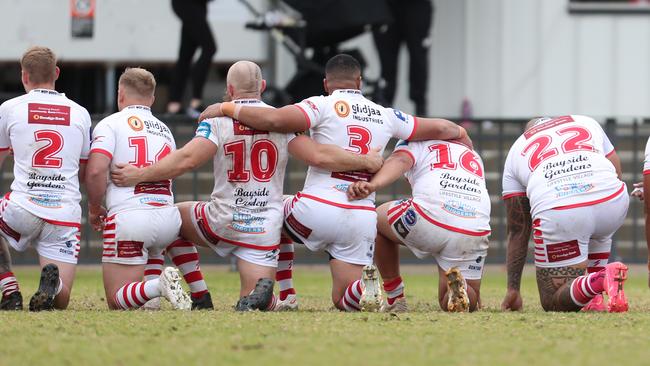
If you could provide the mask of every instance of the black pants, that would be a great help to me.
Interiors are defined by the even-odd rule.
[[[429,39],[433,13],[433,6],[430,0],[389,0],[388,3],[395,22],[387,27],[376,28],[373,32],[374,39],[381,63],[381,76],[386,83],[383,93],[383,104],[392,105],[394,101],[399,51],[401,44],[405,42],[409,52],[409,97],[415,104],[417,112],[422,112],[426,110],[426,98],[429,70]]]
[[[212,58],[216,52],[216,44],[207,20],[207,0],[172,0],[172,7],[175,13],[182,21],[181,40],[178,58],[172,77],[170,95],[170,101],[180,102],[190,73],[192,59],[197,49],[201,47],[201,54],[191,70],[192,82],[192,98],[201,99],[208,72],[211,64]]]

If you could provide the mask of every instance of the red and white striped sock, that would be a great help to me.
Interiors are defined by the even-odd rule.
[[[342,310],[349,311],[359,311],[360,307],[359,303],[363,289],[363,282],[360,280],[356,280],[346,288],[344,295],[340,301],[337,307]]]
[[[159,254],[155,254],[149,253],[147,262],[145,266],[144,275],[144,280],[146,281],[158,278],[162,273],[164,265],[164,252]]]
[[[404,284],[402,280],[401,276],[387,282],[384,282],[383,286],[385,291],[387,295],[387,301],[390,306],[399,298],[404,297]]]
[[[588,253],[588,262],[587,273],[592,273],[597,272],[605,268],[608,263],[609,255],[610,257],[610,252],[594,253]]]
[[[0,274],[0,291],[3,297],[7,296],[15,292],[19,292],[19,286],[16,277],[11,271]]]
[[[291,239],[283,234],[280,242],[278,260],[278,265],[276,275],[276,281],[278,284],[280,292],[278,297],[281,301],[285,300],[289,294],[295,294],[296,292],[293,285],[292,273],[294,256],[294,245]]]
[[[159,287],[159,278],[142,282],[135,282],[127,284],[120,288],[115,294],[115,301],[123,310],[133,309],[137,309],[153,298],[161,296],[161,291]]]
[[[605,269],[576,278],[572,283],[570,289],[570,295],[575,304],[582,306],[584,306],[593,298],[604,291],[604,287]]]
[[[191,297],[195,299],[199,298],[209,291],[199,266],[199,256],[196,247],[190,242],[182,239],[178,239],[167,247],[167,254],[171,259],[175,266],[179,269],[190,289]]]

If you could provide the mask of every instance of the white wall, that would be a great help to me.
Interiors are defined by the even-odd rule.
[[[95,18],[95,33],[93,39],[72,39],[70,35],[70,0],[0,0],[0,61],[16,61],[28,46],[35,45],[46,45],[55,50],[60,58],[69,61],[119,62],[124,61],[174,62],[177,56],[180,32],[180,22],[173,13],[170,0],[98,0]],[[229,61],[243,59],[262,61],[267,60],[268,50],[267,34],[245,30],[244,23],[253,18],[237,0],[217,0],[209,3],[208,17],[217,40],[218,50],[214,61]],[[253,0],[252,3],[258,7],[266,4],[266,0]]]
[[[650,15],[570,15],[567,10],[568,0],[435,0],[436,8],[434,20],[429,99],[431,114],[443,116],[459,116],[463,97],[469,97],[475,116],[504,117],[524,117],[534,115],[551,115],[578,113],[597,117],[618,116],[650,116]],[[396,105],[408,111],[412,111],[412,105],[408,99],[407,80],[407,52],[403,48],[401,56],[400,74]],[[365,35],[349,43],[362,47],[371,64],[368,73],[375,77],[379,69],[371,37]],[[290,75],[291,66],[281,57],[279,76]]]

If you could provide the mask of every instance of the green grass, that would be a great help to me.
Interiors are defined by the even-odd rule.
[[[639,267],[632,270],[625,288],[632,307],[627,314],[557,314],[543,313],[538,303],[537,289],[531,272],[526,272],[523,289],[525,311],[521,313],[502,313],[497,310],[504,293],[505,274],[501,268],[490,268],[484,279],[482,291],[485,310],[471,314],[447,314],[438,310],[436,298],[437,280],[431,267],[408,267],[404,276],[409,304],[414,311],[397,317],[385,314],[345,313],[332,310],[330,303],[330,278],[327,268],[296,267],[295,284],[300,297],[302,311],[295,313],[236,313],[231,310],[238,294],[238,276],[218,267],[204,269],[217,308],[216,312],[131,311],[108,312],[105,308],[99,267],[81,267],[78,272],[70,310],[42,313],[0,312],[0,365],[231,365],[416,365],[570,365],[646,364],[649,355],[650,303],[644,270]],[[15,269],[27,301],[37,285],[38,272],[33,266]]]

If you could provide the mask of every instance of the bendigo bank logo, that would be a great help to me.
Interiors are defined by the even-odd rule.
[[[144,125],[141,119],[140,119],[136,116],[132,116],[128,118],[128,123],[129,127],[135,131],[139,131],[143,130],[144,126]]]
[[[334,108],[336,113],[339,117],[343,118],[348,116],[350,112],[350,108],[348,104],[344,101],[338,101],[334,104]]]
[[[60,125],[69,126],[70,124],[70,107],[68,106],[46,104],[34,103],[28,103],[28,124],[35,124]]]

